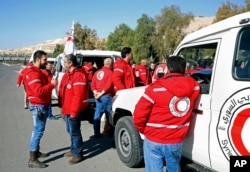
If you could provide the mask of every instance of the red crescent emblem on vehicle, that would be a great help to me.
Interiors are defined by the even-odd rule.
[[[248,108],[249,109],[245,109],[238,114],[233,123],[231,130],[231,135],[233,143],[235,146],[237,150],[241,155],[245,156],[250,155],[249,151],[247,149],[244,144],[241,136],[244,125],[247,119],[249,118],[250,114],[250,109]]]

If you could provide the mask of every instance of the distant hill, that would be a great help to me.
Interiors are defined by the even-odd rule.
[[[48,40],[38,44],[20,48],[21,49],[4,50],[0,50],[0,55],[5,54],[11,54],[16,56],[16,54],[25,54],[30,55],[35,50],[40,49],[40,48],[48,53],[53,53],[56,44],[65,44],[66,40],[66,36],[65,38],[59,38],[55,40]],[[199,17],[194,17],[194,18],[190,23],[190,25],[186,28],[184,30],[185,33],[190,33],[200,29],[213,23],[213,19],[214,21],[215,17],[207,17],[197,16]]]
[[[53,53],[54,49],[56,46],[56,44],[65,44],[67,38],[57,38],[59,39],[52,40],[48,40],[43,42],[36,45],[34,45],[23,47],[18,49],[6,50],[0,50],[0,55],[3,54],[11,54],[16,56],[16,54],[23,54],[28,55],[32,54],[35,50],[41,49],[48,53]]]

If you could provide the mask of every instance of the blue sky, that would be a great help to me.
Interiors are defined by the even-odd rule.
[[[182,13],[186,13],[190,12],[197,16],[215,16],[218,9],[223,3],[227,2],[227,0],[151,0],[69,0],[17,0],[2,0],[0,7],[0,35],[1,39],[0,44],[0,50],[9,49],[21,48],[25,46],[34,45],[48,40],[66,37],[66,32],[70,29],[73,20],[81,24],[82,27],[86,26],[97,31],[98,37],[102,38],[107,37],[110,33],[114,31],[116,27],[123,23],[134,29],[137,24],[137,21],[144,13],[153,18],[156,16],[161,14],[161,10],[165,7],[170,7],[171,5],[175,5],[179,7]],[[242,5],[244,4],[244,0],[229,0],[232,4]]]

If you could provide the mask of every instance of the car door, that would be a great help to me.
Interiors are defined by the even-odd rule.
[[[189,131],[187,137],[184,142],[183,147],[183,156],[193,161],[211,168],[211,165],[209,153],[209,137],[211,117],[211,93],[213,82],[212,77],[213,79],[212,73],[208,74],[204,72],[199,72],[197,66],[198,60],[203,59],[209,58],[213,60],[217,51],[218,43],[219,45],[220,40],[215,40],[211,41],[203,41],[200,43],[189,44],[179,48],[177,55],[184,57],[188,63],[192,62],[193,66],[189,66],[189,70],[194,72],[188,74],[192,76],[200,83],[201,87],[201,92],[195,104],[195,107],[192,114]]]

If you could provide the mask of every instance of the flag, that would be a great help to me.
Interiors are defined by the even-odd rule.
[[[74,22],[73,20],[72,26],[71,28],[65,44],[64,51],[64,55],[72,54],[76,55],[76,48],[74,42]]]

